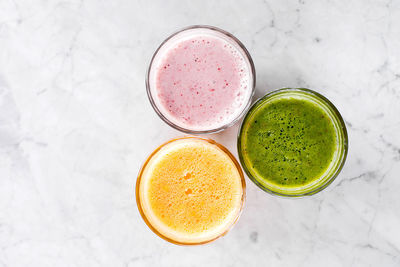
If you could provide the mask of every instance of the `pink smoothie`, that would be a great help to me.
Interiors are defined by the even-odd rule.
[[[231,42],[220,37],[206,34],[201,34],[187,37],[174,43],[165,53],[159,62],[155,75],[156,96],[160,105],[159,109],[167,118],[175,124],[186,129],[200,131],[216,129],[230,123],[238,117],[249,101],[252,89],[252,75],[248,60],[237,43]]]

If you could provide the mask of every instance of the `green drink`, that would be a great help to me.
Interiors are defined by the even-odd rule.
[[[308,89],[281,89],[267,95],[254,104],[243,121],[238,138],[238,148],[240,160],[247,174],[259,187],[268,192],[286,196],[295,196],[310,195],[318,192],[330,184],[340,171],[344,163],[347,152],[347,133],[343,120],[335,107],[325,98],[321,95]]]

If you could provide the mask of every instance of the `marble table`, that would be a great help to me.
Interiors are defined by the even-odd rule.
[[[134,0],[92,1],[0,0],[0,266],[286,266],[400,266],[400,1],[331,0],[311,1],[256,0],[252,1],[167,1]],[[257,72],[257,98],[274,89],[284,87],[309,87],[325,95],[338,107],[346,122],[349,134],[349,154],[344,168],[333,184],[317,195],[300,199],[278,198],[263,192],[247,179],[247,202],[241,219],[228,235],[208,245],[193,247],[183,247],[170,244],[159,238],[146,227],[137,210],[134,195],[136,175],[143,161],[155,147],[170,138],[183,135],[162,122],[151,108],[145,92],[144,77],[150,58],[160,42],[175,30],[193,24],[205,24],[217,26],[234,34],[246,45],[254,60]],[[208,136],[226,145],[236,155],[237,124],[226,131]]]

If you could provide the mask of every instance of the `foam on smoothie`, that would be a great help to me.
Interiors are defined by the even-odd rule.
[[[289,92],[279,94],[261,101],[253,107],[245,119],[241,131],[241,144],[240,148],[244,164],[253,177],[261,184],[275,190],[300,190],[318,185],[324,177],[334,169],[340,156],[338,128],[335,123],[333,113],[318,99],[306,93],[296,92]]]
[[[160,111],[173,123],[184,128],[198,131],[216,129],[229,123],[237,118],[246,106],[252,93],[253,78],[249,61],[241,47],[232,39],[220,33],[207,29],[198,29],[172,39],[160,49],[158,59],[155,63],[155,73],[153,77],[156,90],[154,97]]]
[[[241,207],[243,193],[241,176],[236,166],[228,155],[217,146],[206,141],[197,139],[181,139],[168,144],[156,153],[147,164],[142,175],[139,194],[143,211],[153,227],[163,235],[176,241],[189,243],[200,242],[211,240],[224,233],[237,217]]]

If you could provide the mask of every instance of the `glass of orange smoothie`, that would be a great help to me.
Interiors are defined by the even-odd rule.
[[[212,140],[196,137],[185,137],[174,139],[158,147],[147,159],[139,173],[136,186],[136,198],[139,211],[149,228],[162,238],[172,243],[183,245],[196,245],[210,242],[226,234],[237,221],[241,213],[245,198],[245,180],[239,164],[232,154],[224,147]]]

